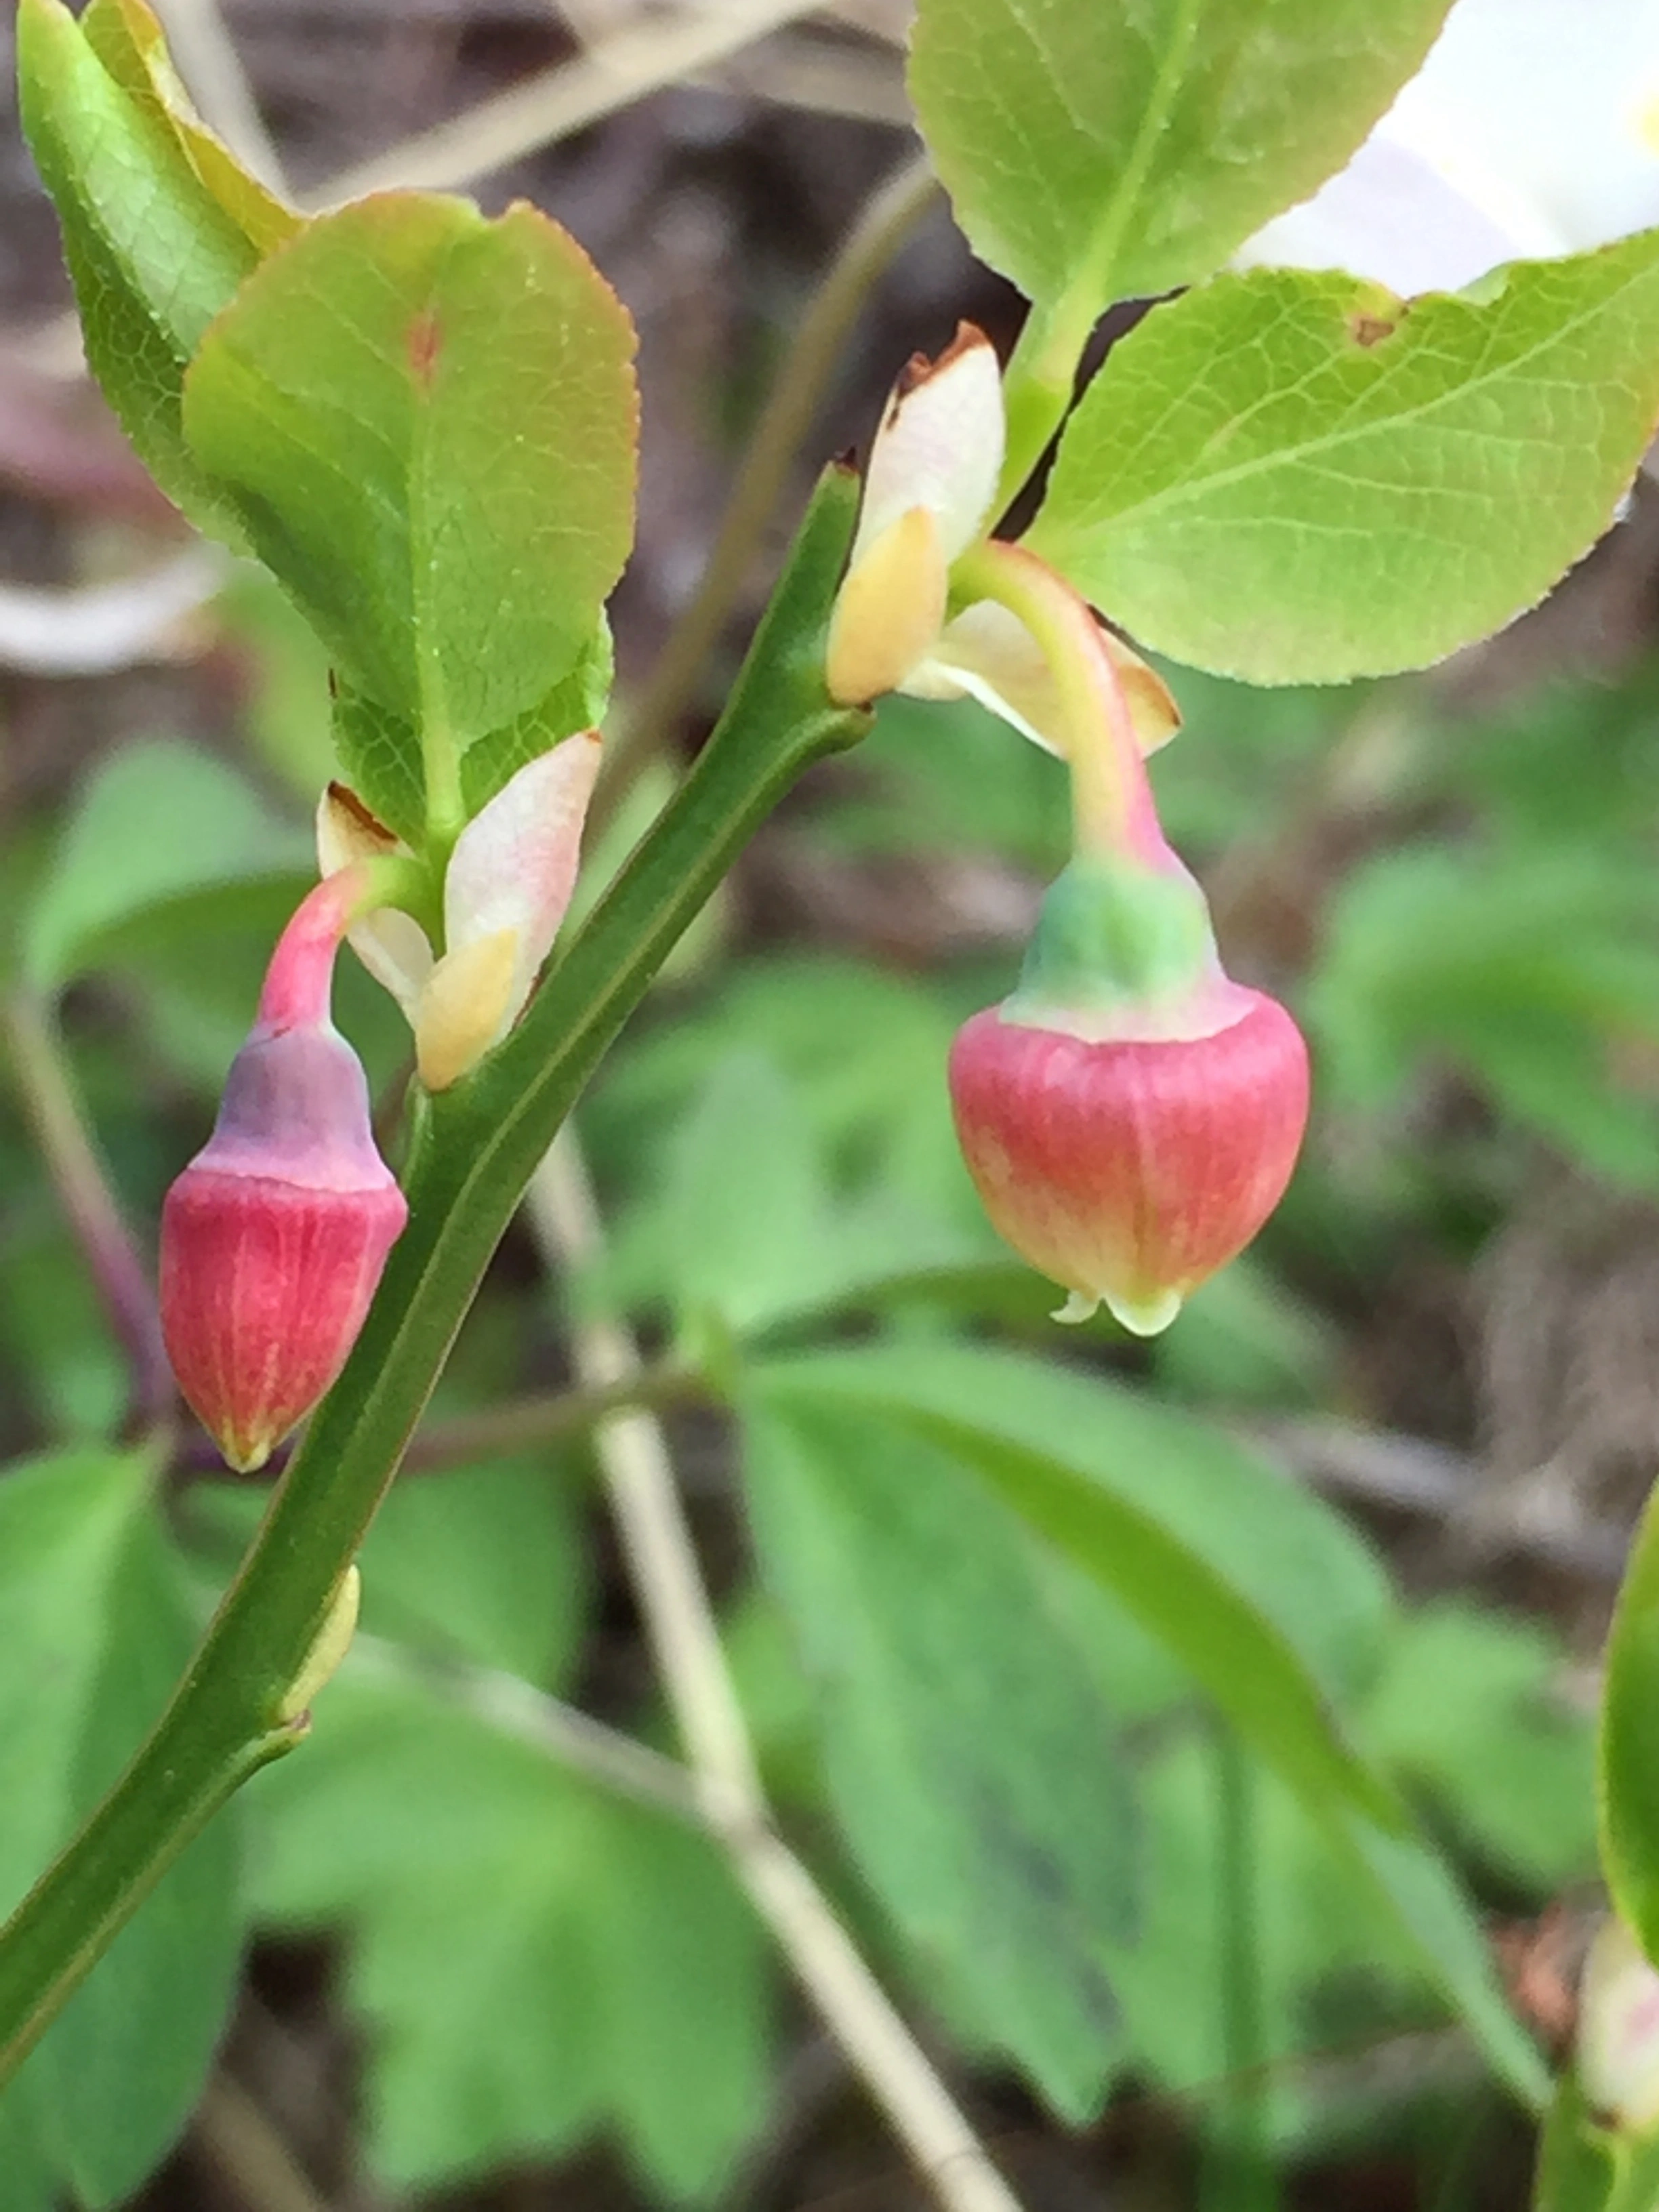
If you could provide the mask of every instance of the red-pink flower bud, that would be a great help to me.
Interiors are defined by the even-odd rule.
[[[1243,1249],[1273,1210],[1291,1175],[1305,1124],[1310,1091],[1306,1047],[1290,1014],[1271,997],[1230,981],[1214,962],[1200,895],[1184,874],[1139,880],[1073,866],[1051,896],[1020,992],[969,1020],[953,1042],[950,1086],[962,1152],[993,1224],[1021,1255],[1073,1293],[1063,1317],[1082,1319],[1102,1301],[1133,1331],[1152,1334],[1169,1324],[1187,1294]],[[1114,992],[1127,972],[1140,978],[1136,988]]]
[[[182,1392],[234,1468],[256,1469],[334,1382],[360,1330],[389,1251],[406,1221],[406,1202],[374,1143],[365,1078],[356,1054],[327,1019],[327,981],[349,907],[331,878],[301,906],[274,957],[257,1024],[231,1066],[213,1135],[168,1191],[161,1225],[160,1301],[167,1348]]]

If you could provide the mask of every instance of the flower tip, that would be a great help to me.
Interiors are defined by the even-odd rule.
[[[1178,1316],[1184,1301],[1182,1292],[1176,1290],[1155,1291],[1139,1297],[1104,1289],[1097,1293],[1071,1288],[1063,1304],[1048,1316],[1058,1324],[1074,1327],[1089,1322],[1103,1304],[1124,1329],[1139,1338],[1151,1338],[1164,1332]]]
[[[1121,1325],[1130,1334],[1148,1340],[1164,1333],[1177,1317],[1184,1303],[1182,1291],[1167,1288],[1135,1297],[1124,1294],[1103,1293],[1103,1301]]]
[[[222,1458],[233,1472],[244,1475],[254,1474],[265,1467],[280,1437],[269,1433],[263,1433],[250,1439],[240,1439],[234,1431],[228,1430],[222,1432],[212,1432]]]
[[[937,518],[947,562],[968,550],[989,521],[1002,466],[1006,432],[1000,370],[993,344],[975,325],[963,323],[950,347],[934,362],[920,354],[912,359],[893,387],[869,456],[863,505],[854,546],[854,566],[901,514],[920,504]]]

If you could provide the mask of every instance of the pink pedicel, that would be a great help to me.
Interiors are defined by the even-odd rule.
[[[232,1065],[212,1137],[168,1191],[161,1221],[161,1301],[164,1339],[181,1391],[236,1469],[256,1470],[335,1381],[361,1328],[391,1247],[406,1222],[406,1202],[374,1143],[365,1076],[355,1053],[328,1019],[332,960],[360,887],[349,869],[319,885],[289,924],[270,965],[256,1025]]]
[[[1307,1048],[1290,1014],[1265,994],[1227,984],[1225,1023],[1206,1035],[1091,1038],[1007,1018],[994,1007],[972,1018],[956,1037],[950,1059],[950,1087],[963,1154],[994,1226],[1025,1260],[1073,1293],[1064,1317],[1082,1319],[1101,1301],[1135,1333],[1152,1334],[1168,1324],[1188,1294],[1243,1249],[1270,1215],[1289,1182],[1304,1129],[1310,1097]]]

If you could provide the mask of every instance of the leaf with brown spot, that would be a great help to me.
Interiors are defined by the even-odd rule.
[[[388,192],[317,220],[261,266],[209,332],[185,381],[185,432],[205,466],[234,486],[256,547],[323,637],[350,691],[369,702],[385,728],[441,727],[463,749],[537,707],[588,650],[602,605],[619,575],[631,541],[637,422],[631,323],[616,297],[568,233],[526,204],[488,222],[466,203],[434,195]],[[398,810],[371,791],[368,801],[401,829]]]

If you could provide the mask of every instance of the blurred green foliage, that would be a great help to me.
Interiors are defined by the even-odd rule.
[[[714,919],[612,1057],[580,1118],[616,1232],[605,1261],[560,1291],[580,1310],[622,1303],[665,1353],[704,1368],[739,1412],[696,1433],[700,1508],[726,1526],[742,1467],[756,1565],[721,1541],[731,1655],[784,1816],[895,1982],[979,2063],[1011,2067],[1072,2122],[1130,2084],[1176,2098],[1200,2136],[1224,2128],[1235,2069],[1217,1661],[1201,1656],[1188,1599],[1127,1582],[1096,1513],[1146,1516],[1189,1578],[1208,1577],[1316,1694],[1335,1745],[1411,1808],[1421,1834],[1399,1836],[1306,1779],[1310,1722],[1247,1715],[1251,1917],[1270,2144],[1286,2160],[1400,2128],[1436,2087],[1364,2068],[1368,2046],[1460,2021],[1511,2087],[1537,2078],[1488,1966],[1477,1904],[1532,1906],[1594,1868],[1589,1737],[1553,1626],[1462,1598],[1403,1599],[1364,1537],[1233,1432],[1245,1419],[1368,1412],[1358,1354],[1401,1251],[1462,1265],[1549,1160],[1626,1188],[1652,1182],[1659,1014],[1651,850],[1659,792],[1654,676],[1560,687],[1486,717],[1455,714],[1423,684],[1268,695],[1179,678],[1189,726],[1154,766],[1170,827],[1216,887],[1235,967],[1282,988],[1307,1015],[1320,1062],[1316,1124],[1291,1202],[1259,1244],[1148,1352],[1099,1323],[1057,1338],[1049,1294],[985,1230],[951,1141],[942,1062],[955,1022],[1012,983],[1019,951],[1006,921],[1060,858],[1066,824],[1059,769],[975,712],[896,705],[781,833],[845,875],[954,858],[1002,886],[985,922],[897,955]],[[763,2125],[793,2021],[761,1933],[713,1849],[673,1814],[601,1793],[536,1735],[538,1698],[572,1698],[672,1748],[628,1632],[599,1607],[586,1451],[578,1442],[404,1478],[365,1553],[365,1636],[318,1708],[313,1739],[191,1851],[0,2110],[15,2210],[119,2203],[185,2121],[223,2014],[233,1948],[250,1932],[329,1933],[343,1945],[340,1999],[362,2033],[365,2156],[386,2185],[427,2189],[611,2137],[650,2203],[714,2203]],[[302,878],[320,673],[305,641],[252,598],[233,605],[240,649],[264,670],[241,766],[164,734],[97,764],[53,821],[28,826],[40,884],[9,964],[52,999],[76,1078],[131,1216],[149,1232],[246,1022],[274,920]],[[124,1372],[18,1108],[0,1093],[0,1406],[17,1468],[0,1494],[0,1761],[53,1785],[0,1788],[0,1887],[8,1899],[158,1703],[258,1509],[256,1490],[197,1481],[176,1491],[117,1447]],[[557,1388],[560,1306],[509,1242],[445,1376],[441,1415]],[[338,1009],[384,1088],[404,1049],[395,1015],[347,963]],[[101,2121],[84,2118],[94,2086],[120,2079]]]

